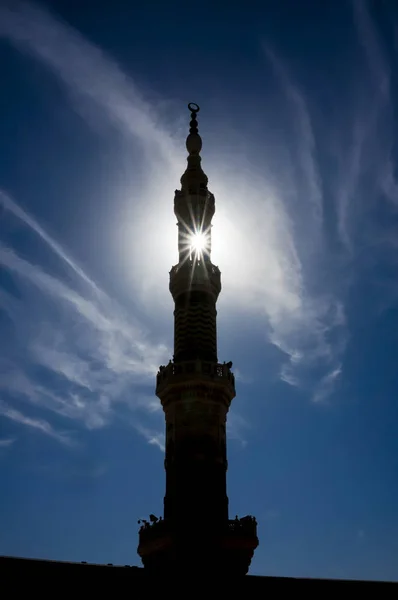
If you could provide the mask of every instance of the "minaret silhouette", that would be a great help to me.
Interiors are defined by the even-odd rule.
[[[255,519],[249,516],[229,521],[226,485],[227,460],[226,445],[226,423],[228,410],[235,395],[235,380],[231,370],[232,362],[219,364],[217,355],[216,304],[221,288],[220,270],[211,263],[211,223],[215,210],[215,197],[208,189],[208,179],[201,166],[202,139],[199,134],[197,117],[199,106],[192,103],[188,105],[191,114],[190,128],[186,143],[188,153],[186,170],[181,178],[181,189],[175,192],[174,211],[177,218],[179,262],[170,271],[170,290],[175,304],[174,317],[174,356],[167,366],[161,366],[157,375],[156,392],[164,409],[166,424],[166,448],[165,452],[166,492],[164,500],[164,518],[144,523],[140,530],[138,552],[147,571],[163,573],[188,572],[213,575],[243,575],[247,573],[254,550],[258,544]]]

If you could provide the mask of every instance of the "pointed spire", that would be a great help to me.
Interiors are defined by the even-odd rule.
[[[201,166],[201,160],[200,153],[202,146],[202,140],[198,132],[198,127],[197,114],[200,109],[198,105],[194,103],[191,103],[187,106],[191,113],[191,117],[189,134],[186,140],[186,147],[188,152],[187,163],[187,168],[181,178],[182,191],[192,194],[197,194],[202,190],[207,191],[207,187],[208,179]]]
[[[198,105],[193,103],[189,103],[188,107],[191,112],[191,117],[189,134],[186,141],[186,147],[189,154],[199,154],[202,147],[202,141],[200,136],[198,132],[198,127],[197,114],[200,109]]]

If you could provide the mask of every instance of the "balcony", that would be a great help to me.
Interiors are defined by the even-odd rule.
[[[242,518],[236,518],[233,520],[229,520],[227,528],[228,535],[239,537],[257,537],[257,522],[255,517],[250,516],[246,516]]]
[[[160,518],[150,523],[144,520],[139,531],[139,543],[137,551],[145,567],[154,568],[161,571],[166,565],[169,560],[168,556],[172,553],[174,539],[170,527],[169,523]]]
[[[140,546],[143,544],[147,544],[159,539],[159,538],[170,535],[169,523],[161,518],[155,521],[149,522],[145,520],[142,521],[142,524],[139,530],[139,542]]]
[[[257,522],[255,518],[251,516],[246,516],[242,518],[228,521],[228,525],[224,533],[222,540],[222,547],[231,551],[245,551],[253,552],[258,545],[257,530]]]
[[[170,361],[168,365],[160,367],[157,375],[156,384],[156,394],[158,395],[165,391],[168,386],[175,385],[189,381],[205,382],[212,383],[217,386],[222,386],[228,388],[231,395],[231,400],[235,395],[235,377],[231,370],[232,363],[214,363],[198,360],[176,363]]]
[[[179,523],[178,530],[173,524],[163,520],[157,520],[151,523],[145,521],[139,532],[139,540],[138,553],[142,559],[144,566],[150,569],[160,571],[166,569],[181,568],[185,571],[195,565],[209,572],[213,569],[219,573],[223,571],[231,573],[243,575],[247,573],[253,553],[258,544],[257,531],[257,524],[254,517],[247,516],[242,518],[228,521],[219,527],[211,523],[207,529],[206,524],[197,520]]]
[[[228,538],[257,538],[257,522],[254,516],[246,516],[242,518],[236,518],[233,520],[229,520],[222,529],[222,536]],[[169,522],[161,518],[149,522],[143,519],[139,532],[139,540],[140,544],[145,544],[171,534],[171,526]],[[189,521],[185,529],[185,533],[190,532]],[[192,531],[197,531],[194,527]]]
[[[174,299],[182,293],[189,291],[203,291],[210,292],[216,300],[221,290],[221,274],[219,268],[209,261],[201,260],[195,260],[191,259],[173,266],[170,272],[170,280],[169,289]]]

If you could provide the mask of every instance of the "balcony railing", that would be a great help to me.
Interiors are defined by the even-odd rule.
[[[189,375],[192,376],[199,375],[204,376],[208,379],[212,379],[218,381],[224,380],[229,382],[231,386],[235,389],[235,377],[231,370],[232,363],[214,363],[203,361],[199,360],[176,363],[170,361],[168,365],[162,366],[159,369],[157,376],[157,387],[166,383],[173,379],[177,379],[181,376]]]
[[[197,289],[202,290],[206,290],[213,294],[216,300],[221,290],[221,274],[219,268],[207,260],[190,259],[173,266],[170,272],[170,277],[169,290],[175,299],[180,293]]]
[[[242,518],[237,518],[228,521],[228,535],[247,537],[253,537],[257,535],[257,522],[254,516],[246,516]]]
[[[257,537],[257,522],[254,516],[246,516],[245,517],[227,521],[225,528],[221,529],[222,533],[228,537],[232,537],[253,538]],[[173,529],[172,525],[161,518],[149,522],[145,520],[141,521],[142,524],[139,531],[139,540],[140,544],[151,542],[163,537],[171,534]],[[188,521],[187,526],[187,530],[191,529]]]
[[[170,531],[170,527],[168,523],[161,518],[149,522],[145,520],[139,521],[139,523],[142,523],[139,532],[139,543],[147,543],[157,539],[163,535],[167,535]]]

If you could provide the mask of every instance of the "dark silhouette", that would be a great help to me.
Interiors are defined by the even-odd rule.
[[[208,179],[201,166],[200,152],[202,144],[197,121],[198,105],[190,103],[191,116],[190,128],[186,143],[188,154],[187,167],[181,178],[181,189],[175,192],[174,211],[177,218],[179,262],[170,271],[170,289],[175,303],[174,342],[174,359],[158,370],[156,392],[164,409],[166,421],[166,494],[164,500],[164,519],[160,522],[151,515],[151,527],[140,527],[138,552],[147,571],[153,573],[183,572],[234,575],[247,573],[254,550],[258,544],[255,519],[250,517],[229,521],[226,482],[227,465],[225,427],[228,409],[235,394],[234,376],[231,372],[232,362],[219,364],[217,356],[216,304],[221,288],[220,270],[211,263],[211,221],[215,211],[215,199],[207,187]],[[206,238],[206,245],[195,253],[195,234]]]

